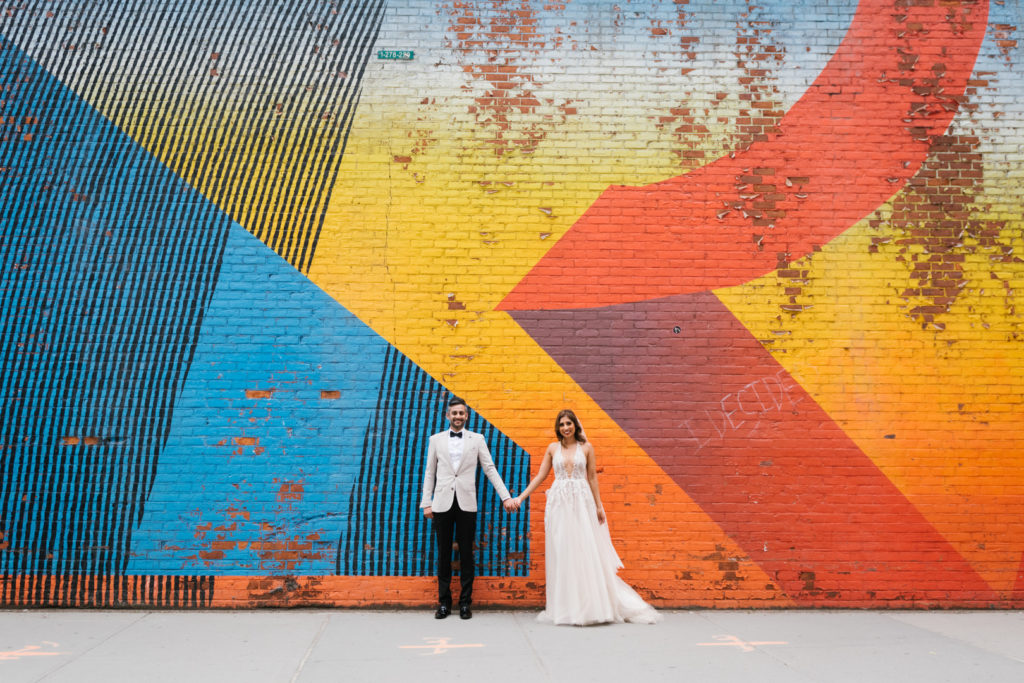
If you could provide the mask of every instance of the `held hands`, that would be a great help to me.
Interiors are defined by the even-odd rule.
[[[506,499],[503,503],[504,509],[508,512],[518,512],[525,499],[521,495],[517,497]],[[597,509],[596,513],[599,524],[604,524],[606,521],[606,515],[603,506]],[[424,510],[424,515],[430,516],[430,508]]]
[[[508,498],[503,503],[504,509],[509,512],[517,512],[519,509],[522,502],[520,498]],[[431,520],[433,516],[432,507],[426,507],[422,509],[424,517]]]

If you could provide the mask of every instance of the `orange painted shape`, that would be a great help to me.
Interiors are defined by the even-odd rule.
[[[379,606],[432,608],[436,602],[436,578],[432,577],[332,576],[219,576],[215,578],[215,588],[211,606],[217,608],[288,607],[306,607],[323,606],[365,608]],[[544,603],[544,582],[542,577],[476,577],[474,584],[474,603],[479,606],[524,609],[540,609]],[[784,600],[780,603],[760,599],[742,592],[723,599],[719,592],[706,589],[690,591],[686,598],[665,598],[656,590],[640,590],[641,594],[656,606],[676,607],[681,606],[716,608],[757,607],[788,607],[793,605]],[[458,576],[453,578],[453,591],[458,591]]]
[[[1015,602],[1024,602],[1024,551],[1021,554],[1017,576],[1013,592],[1012,599]]]
[[[781,608],[796,606],[775,581],[732,539],[646,454],[615,428],[600,426],[587,416],[587,433],[595,447],[602,502],[608,515],[608,523],[613,542],[625,566],[620,576],[656,605],[715,607],[755,606]],[[544,514],[547,488],[552,480],[550,476],[530,501],[530,575],[543,586],[545,559]],[[531,460],[531,477],[536,475],[541,459],[542,446]],[[547,433],[533,437],[532,442],[541,443],[552,436],[550,426],[545,424]]]

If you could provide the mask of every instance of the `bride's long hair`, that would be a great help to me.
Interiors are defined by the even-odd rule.
[[[577,442],[585,444],[587,440],[580,422],[572,410],[568,409],[562,409],[556,417],[554,428],[556,438],[561,444],[562,440],[562,436],[559,429],[559,424],[563,417],[568,417],[573,423],[575,428],[574,437]]]

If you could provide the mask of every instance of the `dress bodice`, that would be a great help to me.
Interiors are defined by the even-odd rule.
[[[559,442],[558,451],[554,460],[554,469],[556,481],[569,479],[576,480],[586,480],[586,458],[581,446],[578,442],[573,451],[571,456],[567,456]]]

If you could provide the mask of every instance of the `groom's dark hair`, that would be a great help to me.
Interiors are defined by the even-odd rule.
[[[468,406],[464,400],[458,397],[452,397],[448,402],[447,407],[450,408],[459,405],[465,406],[468,413]]]

